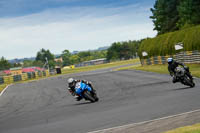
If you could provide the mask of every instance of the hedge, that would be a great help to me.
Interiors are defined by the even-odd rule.
[[[160,56],[173,55],[177,52],[181,52],[175,50],[175,44],[182,42],[184,45],[184,49],[182,50],[187,51],[200,50],[200,25],[197,26],[185,29],[178,31],[168,33],[161,35],[156,36],[158,37],[153,38],[149,38],[144,40],[141,44],[138,52],[140,57],[143,58],[142,56],[142,52],[145,51],[148,53],[148,57],[156,56]]]

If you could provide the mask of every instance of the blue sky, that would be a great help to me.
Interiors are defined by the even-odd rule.
[[[153,6],[155,0],[82,0],[0,0],[0,57],[3,56],[9,59],[35,56],[37,52],[42,48],[48,49],[55,54],[60,54],[65,48],[71,51],[78,50],[82,50],[95,49],[102,46],[107,46],[116,41],[136,40],[148,37],[153,37],[157,34],[153,29],[153,24],[149,17],[151,13],[149,9]]]

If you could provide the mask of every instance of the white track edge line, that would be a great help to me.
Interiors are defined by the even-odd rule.
[[[103,132],[115,129],[125,128],[126,127],[139,125],[144,124],[151,122],[153,122],[157,121],[171,118],[179,116],[193,113],[198,112],[200,111],[200,109],[196,109],[198,110],[189,111],[189,112],[182,113],[175,115],[168,116],[156,119],[145,121],[142,122],[129,124],[120,126],[113,127],[111,128],[103,129],[95,131],[87,132],[90,133],[94,133]]]
[[[8,87],[12,85],[11,83],[10,85],[8,85],[1,91],[0,96],[2,96],[5,91],[6,91]]]

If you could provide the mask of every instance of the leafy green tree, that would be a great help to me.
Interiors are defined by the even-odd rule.
[[[54,69],[56,64],[57,63],[53,60],[52,60],[48,61],[48,62],[50,69]]]
[[[179,15],[177,7],[179,5],[180,1],[181,0],[156,0],[155,5],[154,3],[154,8],[152,8],[150,9],[153,15],[149,17],[153,20],[154,26],[154,30],[157,30],[159,35],[160,34],[161,34],[173,31],[178,30],[177,23],[179,19]]]
[[[29,67],[33,66],[33,61],[31,60],[24,60],[23,63],[23,67]]]
[[[95,59],[106,58],[107,52],[107,50],[103,50],[101,51],[97,51],[91,52],[91,55],[93,59]]]
[[[42,67],[43,67],[44,63],[43,62],[39,60],[40,61],[35,61],[33,62],[33,66]]]
[[[63,62],[63,66],[67,66],[72,64],[71,63],[70,59],[71,53],[70,54],[69,50],[64,50],[62,53],[61,58],[62,56]]]
[[[190,27],[191,25],[195,25],[200,24],[200,0],[181,0],[180,5],[179,4],[178,8],[180,19],[177,24],[179,28]]]
[[[47,58],[49,65],[50,69],[51,68],[55,67],[54,55],[48,50],[42,49],[38,52],[37,51],[36,60],[37,61],[41,61],[42,62],[37,62],[35,63],[37,64],[38,63],[38,65],[41,65],[40,63],[43,62],[41,63],[45,64],[46,60],[46,58]]]
[[[107,55],[107,60],[115,60],[120,59],[120,53],[119,55],[120,52],[121,46],[120,42],[115,42],[115,44],[114,42],[108,50]]]
[[[129,59],[135,57],[136,57],[139,46],[141,42],[142,41],[127,41],[129,42],[125,41],[127,42],[117,42],[113,43],[111,47],[108,49],[107,56],[107,60],[116,60],[121,59],[119,60],[125,59]]]
[[[71,56],[70,55],[70,60],[71,64],[76,64],[80,63],[80,57],[76,54]]]
[[[80,58],[80,60],[81,62],[90,60],[94,59],[92,56],[91,52],[90,51],[86,51],[84,52],[79,52],[78,55]]]
[[[10,68],[11,66],[11,65],[3,56],[0,60],[0,70],[6,70]]]
[[[49,50],[41,49],[38,53],[37,51],[36,60],[37,61],[42,61],[44,64],[46,62],[46,58],[49,60],[54,60],[54,56]]]

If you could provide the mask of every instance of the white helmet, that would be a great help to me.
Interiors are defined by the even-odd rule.
[[[69,78],[68,81],[69,85],[70,84],[74,82],[74,79],[73,78]]]
[[[173,58],[168,58],[167,60],[169,65],[170,64],[173,62]]]

